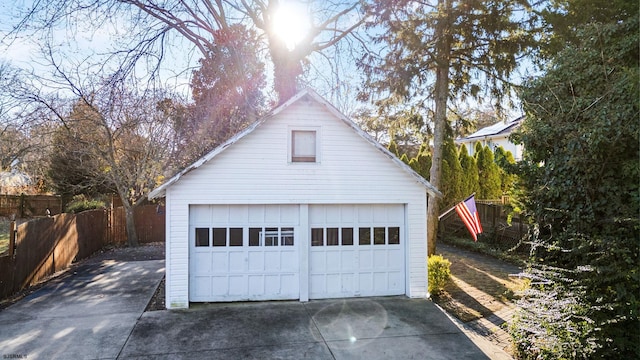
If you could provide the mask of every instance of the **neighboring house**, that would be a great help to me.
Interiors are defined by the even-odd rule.
[[[9,172],[4,171],[0,172],[0,194],[7,194],[11,195],[16,194],[26,193],[30,192],[29,189],[33,183],[29,176],[15,169],[13,169]]]
[[[473,156],[475,152],[475,146],[476,142],[480,142],[484,146],[489,146],[494,152],[497,147],[502,147],[507,151],[511,152],[517,162],[522,159],[522,145],[517,145],[509,141],[510,134],[519,127],[525,116],[523,116],[510,121],[502,121],[487,127],[483,128],[472,134],[462,139],[456,139],[455,144],[464,144],[466,147],[469,155]]]
[[[427,193],[441,195],[433,186],[384,148],[312,90],[304,90],[243,131],[184,170],[153,191],[149,198],[166,197],[166,303],[168,308],[187,308],[191,302],[297,299],[304,301],[319,298],[400,295],[416,298],[427,297],[427,248],[426,235]]]

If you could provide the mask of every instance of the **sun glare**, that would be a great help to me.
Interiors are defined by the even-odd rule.
[[[280,5],[273,16],[273,27],[272,29],[276,35],[282,39],[290,50],[303,40],[310,28],[310,21],[306,12],[302,6],[297,6],[291,3],[283,2]]]

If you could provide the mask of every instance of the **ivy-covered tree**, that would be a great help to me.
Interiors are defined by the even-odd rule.
[[[479,180],[477,198],[489,200],[499,199],[502,195],[501,184],[501,174],[499,166],[495,163],[493,151],[487,146],[479,146],[477,142],[475,159],[477,164]]]
[[[521,95],[527,117],[517,138],[524,144],[524,156],[520,173],[524,194],[521,200],[532,221],[531,234],[532,252],[527,272],[532,280],[531,286],[519,303],[521,310],[512,330],[521,357],[527,359],[640,359],[640,240],[640,121],[639,20],[637,3],[617,1],[560,1],[562,11],[554,14],[561,19],[565,15],[585,17],[589,22],[569,26],[575,31],[563,44],[564,50],[558,52],[544,75],[527,83]],[[611,13],[609,7],[622,6],[612,18],[602,17],[600,13],[580,14],[584,10],[602,8],[602,13]]]
[[[257,34],[241,25],[234,25],[212,32],[213,44],[208,45],[206,54],[200,61],[200,67],[192,72],[191,86],[194,103],[188,107],[189,114],[176,130],[178,150],[177,156],[183,160],[181,165],[184,167],[218,146],[258,118],[264,108],[265,97],[263,91],[266,82],[264,65],[260,59],[257,50],[260,46]]]
[[[464,144],[460,146],[459,153],[459,158],[460,164],[462,168],[462,177],[461,192],[465,197],[478,192],[479,186],[479,173],[475,158],[469,155],[466,147]]]

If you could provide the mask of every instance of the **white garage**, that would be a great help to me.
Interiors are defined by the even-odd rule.
[[[411,297],[427,296],[426,242],[426,193],[439,194],[437,190],[313,91],[304,90],[241,133],[173,177],[150,194],[150,198],[165,197],[167,222],[166,257],[166,302],[168,308],[187,308],[191,302],[298,299],[303,302],[311,299],[368,296],[405,295]]]

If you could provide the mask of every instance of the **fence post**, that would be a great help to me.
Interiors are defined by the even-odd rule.
[[[16,224],[15,220],[10,222],[9,235],[9,253],[11,257],[15,257],[16,228]]]

